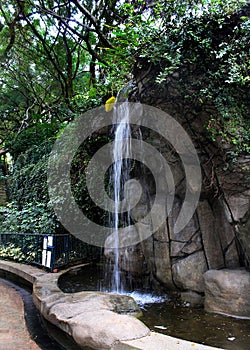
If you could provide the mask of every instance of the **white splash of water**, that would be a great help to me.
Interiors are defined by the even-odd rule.
[[[150,293],[146,293],[135,291],[131,292],[133,293],[125,293],[130,296],[135,300],[138,305],[138,306],[142,306],[148,304],[162,303],[168,299],[167,296],[159,295],[155,295]]]

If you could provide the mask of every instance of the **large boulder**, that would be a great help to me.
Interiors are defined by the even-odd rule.
[[[212,312],[221,313],[230,315],[235,316],[250,318],[250,273],[243,268],[241,269],[237,269],[231,270],[227,269],[219,270],[211,270],[207,271],[204,275],[205,287],[205,310]]]

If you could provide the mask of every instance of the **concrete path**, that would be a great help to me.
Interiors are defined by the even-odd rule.
[[[26,325],[24,317],[24,305],[21,297],[18,292],[9,286],[4,283],[0,282],[0,350],[40,350],[40,348],[30,337]]]

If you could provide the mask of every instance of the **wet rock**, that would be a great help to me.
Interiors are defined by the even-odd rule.
[[[139,221],[147,215],[149,210],[148,205],[147,203],[139,203],[131,210],[130,214],[132,219],[137,222],[138,221]]]
[[[186,242],[190,241],[194,234],[198,231],[199,227],[196,214],[193,216],[184,228],[184,229],[179,232],[175,232],[174,230],[174,226],[182,206],[181,202],[179,200],[175,200],[172,211],[171,212],[168,219],[169,223],[170,239],[175,241],[182,242]]]
[[[202,249],[202,246],[200,232],[197,232],[192,238],[192,240],[185,245],[182,249],[182,252],[186,254],[191,254]]]
[[[145,258],[144,273],[148,274],[152,273],[151,274],[155,271],[155,267],[154,250],[154,245],[153,238],[152,236],[142,241],[140,245],[143,253],[144,258]]]
[[[177,260],[172,266],[173,278],[174,282],[179,289],[184,290],[190,290],[200,292],[204,292],[204,284],[203,275],[206,270],[207,272],[207,265],[205,257],[203,251],[199,251],[185,258]]]
[[[162,242],[167,242],[165,243],[169,242],[169,238],[168,234],[167,225],[165,221],[154,234],[154,240],[156,240]]]
[[[215,224],[216,230],[220,239],[222,248],[225,251],[231,243],[235,237],[235,233],[233,227],[229,222],[226,215],[225,210],[225,203],[221,200],[214,202],[212,207],[215,220]]]
[[[232,270],[228,269],[218,270],[211,270],[207,271],[204,275],[205,287],[205,310],[213,312],[226,314],[235,316],[246,317],[250,318],[250,273],[244,269],[236,269]]]
[[[166,287],[171,289],[173,288],[172,275],[170,257],[169,247],[169,243],[163,243],[158,241],[154,241],[154,251],[155,271],[155,275],[156,279],[160,282]]]
[[[187,303],[192,307],[202,307],[204,304],[204,296],[200,294],[193,291],[186,291],[181,293],[181,300],[186,303]]]
[[[225,252],[225,266],[230,269],[231,268],[235,268],[239,267],[239,260],[238,253],[235,240],[234,238],[233,240],[229,246],[227,248]]]
[[[247,212],[249,207],[250,197],[248,192],[244,192],[246,193],[240,193],[235,195],[227,196],[227,202],[228,206],[226,209],[227,216],[229,222],[232,222],[232,220],[236,221],[240,221],[244,216]]]
[[[239,230],[239,233],[241,241],[244,247],[245,256],[245,260],[248,259],[248,265],[250,268],[250,233],[249,235],[250,229],[250,207],[248,211],[242,220],[242,224]]]
[[[145,273],[144,268],[144,260],[145,260],[144,256],[142,252],[141,245],[136,245],[131,247],[120,249],[119,254],[119,266],[122,271],[126,271],[133,275],[142,275]],[[113,261],[115,260],[114,258]]]
[[[172,241],[171,244],[171,257],[177,257],[184,256],[184,252],[183,254],[182,250],[184,248],[185,244],[184,242],[180,242]]]

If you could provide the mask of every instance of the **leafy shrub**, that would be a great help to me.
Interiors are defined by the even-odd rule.
[[[48,234],[55,233],[59,226],[59,224],[56,220],[55,215],[50,205],[46,203],[30,202],[32,203],[25,204],[21,209],[16,205],[12,203],[7,204],[5,207],[0,207],[0,232],[12,232],[33,233]]]
[[[13,244],[9,244],[8,246],[4,247],[0,247],[0,257],[4,259],[12,259],[16,261],[20,262],[24,261],[26,257],[25,256],[22,252],[20,247],[17,247]]]

